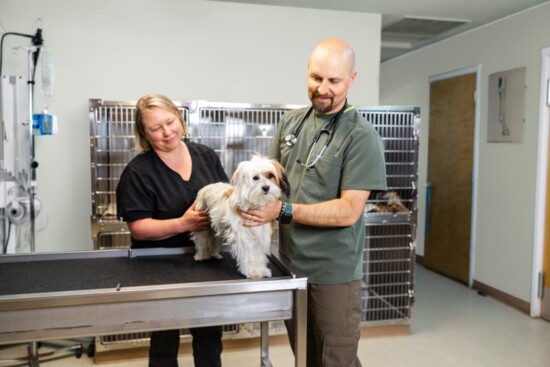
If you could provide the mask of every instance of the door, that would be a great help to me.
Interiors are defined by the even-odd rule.
[[[428,268],[465,284],[469,281],[472,194],[473,157],[475,117],[475,102],[476,74],[472,73],[430,83],[430,102],[428,154],[428,181],[430,185],[430,195],[429,214],[426,237],[424,265]]]

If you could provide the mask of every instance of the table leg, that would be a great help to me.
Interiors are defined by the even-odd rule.
[[[294,309],[295,333],[295,343],[294,347],[295,353],[295,367],[306,367],[307,347],[307,289],[299,289],[295,291]]]
[[[261,322],[261,366],[264,367],[272,367],[271,363],[269,360],[269,322]]]

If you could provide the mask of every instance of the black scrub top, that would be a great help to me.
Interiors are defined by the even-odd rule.
[[[192,160],[192,172],[188,181],[183,180],[181,176],[166,165],[152,149],[138,155],[131,160],[123,171],[116,189],[117,207],[117,216],[122,221],[130,222],[141,219],[149,218],[162,220],[181,217],[196,199],[197,193],[201,188],[211,183],[220,182],[228,182],[228,178],[216,153],[210,148],[204,145],[186,141]],[[171,247],[194,246],[188,231],[166,239],[153,241],[132,239],[132,248]]]

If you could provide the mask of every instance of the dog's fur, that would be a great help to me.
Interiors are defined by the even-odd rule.
[[[243,225],[244,218],[239,214],[239,210],[244,211],[253,208],[258,208],[276,200],[280,197],[283,191],[289,197],[290,189],[286,173],[282,165],[278,162],[256,154],[250,161],[244,161],[240,163],[231,180],[231,184],[225,183],[216,183],[205,186],[197,195],[196,210],[207,210],[211,220],[211,229],[192,233],[192,238],[196,247],[195,260],[201,261],[213,258],[221,259],[219,252],[223,243],[229,243],[232,256],[236,259],[239,271],[248,278],[271,277],[271,271],[267,267],[267,256],[270,252],[271,235],[273,230],[273,222],[254,227],[247,227]]]
[[[378,204],[368,204],[366,208],[367,212],[391,213],[408,212],[409,210],[402,202],[401,198],[397,193],[393,191],[389,191],[376,196],[375,201]]]

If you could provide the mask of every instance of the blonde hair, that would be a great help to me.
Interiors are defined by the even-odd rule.
[[[143,152],[150,150],[151,146],[147,138],[147,137],[143,120],[143,114],[153,108],[159,108],[172,113],[177,117],[181,124],[183,129],[183,135],[186,136],[187,128],[183,116],[178,108],[170,99],[163,95],[159,94],[150,94],[140,98],[136,104],[135,121],[134,128],[136,143],[136,149],[137,149]]]

